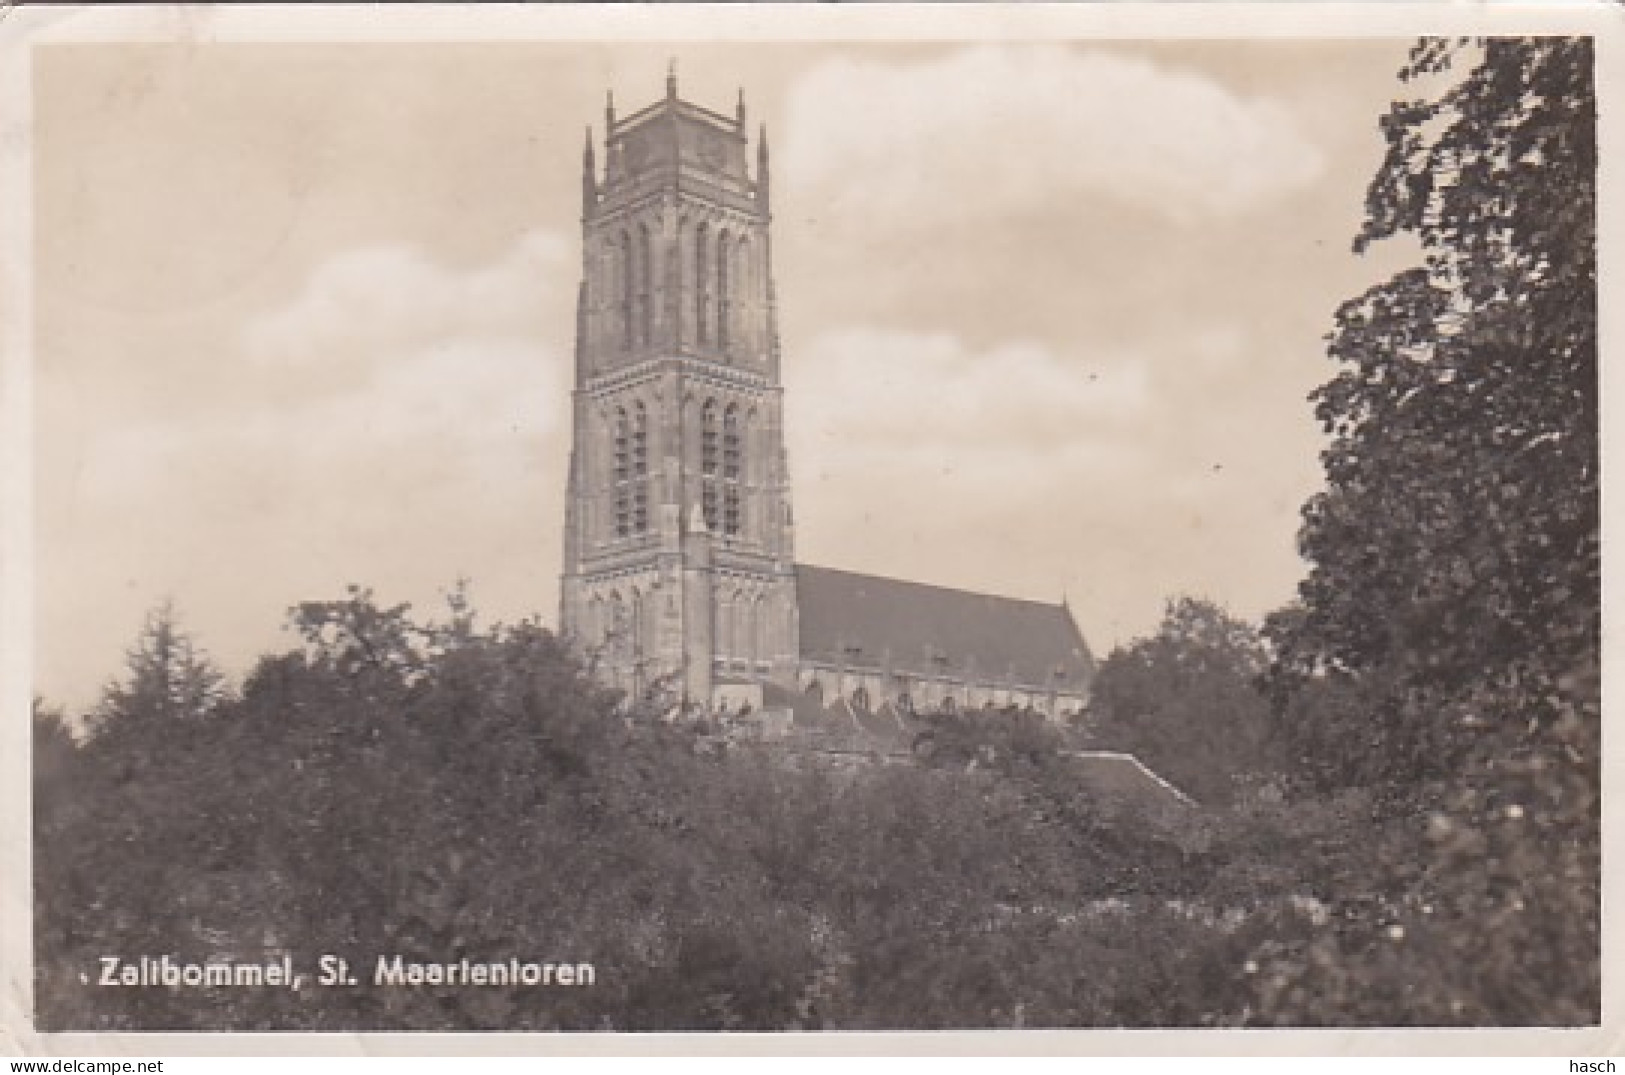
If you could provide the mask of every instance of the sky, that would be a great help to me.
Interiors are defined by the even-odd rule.
[[[1411,251],[1350,252],[1408,39],[1199,42],[872,43],[50,44],[34,50],[36,692],[79,710],[116,674],[149,609],[170,600],[184,627],[233,675],[294,641],[283,626],[293,603],[341,597],[352,582],[429,613],[460,576],[486,621],[556,620],[576,285],[580,274],[580,159],[587,126],[601,138],[606,90],[625,116],[660,95],[673,58],[684,98],[729,113],[743,88],[752,127],[766,123],[773,160],[774,247],[799,560],[1051,602],[1065,599],[1097,655],[1154,630],[1168,598],[1203,595],[1252,620],[1290,600],[1304,568],[1294,549],[1301,504],[1320,486],[1320,435],[1306,396],[1334,372],[1323,347],[1337,305],[1403,264]]]

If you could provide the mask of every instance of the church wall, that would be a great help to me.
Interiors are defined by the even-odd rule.
[[[885,704],[918,712],[1012,707],[1035,710],[1054,720],[1074,716],[1087,704],[1087,694],[1018,687],[993,682],[903,674],[870,668],[844,668],[812,662],[801,662],[796,678],[796,688],[804,693],[816,687],[827,705],[840,698],[852,704],[859,689],[865,693],[872,709]]]
[[[659,658],[661,645],[660,601],[667,591],[657,570],[647,569],[593,579],[578,580],[567,600],[574,604],[573,635],[589,667],[606,683],[635,697],[667,671]]]

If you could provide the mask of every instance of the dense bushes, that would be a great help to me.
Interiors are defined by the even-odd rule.
[[[1269,658],[1256,630],[1208,601],[1186,597],[1170,602],[1156,634],[1113,651],[1101,664],[1087,713],[1094,745],[1132,753],[1204,804],[1230,804],[1249,784],[1276,772],[1270,712],[1256,684]]]
[[[307,645],[261,661],[236,696],[220,691],[204,710],[162,711],[157,683],[208,677],[207,662],[189,646],[175,648],[168,669],[143,659],[110,691],[92,735],[77,745],[51,712],[36,713],[38,994],[41,1024],[50,1029],[744,1029],[1531,1021],[1584,1015],[1558,977],[1595,954],[1584,931],[1556,925],[1596,877],[1586,826],[1596,791],[1582,767],[1554,771],[1540,750],[1504,759],[1499,783],[1435,787],[1437,808],[1414,826],[1363,788],[1288,800],[1268,790],[1184,815],[1174,826],[1102,799],[1066,760],[1062,734],[1016,714],[960,714],[929,721],[941,748],[914,764],[838,770],[618,708],[547,631],[528,624],[488,631],[427,625],[354,592],[346,601],[300,609]],[[99,956],[261,960],[286,952],[308,973],[323,953],[344,956],[367,979],[377,954],[424,962],[522,959],[590,962],[599,975],[590,989],[352,988],[178,990],[95,987]],[[1486,827],[1461,826],[1462,802],[1494,794],[1500,812]],[[1565,872],[1547,875],[1551,850],[1530,839],[1563,831]],[[184,637],[161,617],[135,652],[150,653],[153,634]],[[1494,923],[1499,943],[1480,944],[1483,922]],[[1405,974],[1404,990],[1375,989]],[[1576,712],[1565,734],[1588,727]]]
[[[1200,895],[1200,871],[1157,832],[1091,810],[1087,791],[1058,762],[1056,737],[1012,717],[993,768],[938,764],[839,771],[754,750],[728,750],[696,729],[618,710],[548,632],[529,624],[478,632],[464,606],[450,624],[422,624],[356,590],[346,600],[301,606],[293,616],[306,644],[260,661],[235,697],[217,690],[203,708],[170,708],[163,685],[215,679],[168,615],[149,623],[126,678],[110,688],[91,737],[76,747],[48,713],[38,717],[40,1019],[48,1028],[480,1028],[751,1029],[1156,1023],[1215,1018],[1226,994],[1169,986],[1200,965],[1208,983],[1240,973],[1237,944],[1155,949],[1165,926],[1195,937],[1213,929],[1192,919],[1157,926],[1166,898]],[[334,953],[369,971],[378,953],[419,961],[534,959],[592,962],[598,981],[584,989],[115,989],[82,983],[106,954],[259,960],[287,951],[310,973],[319,954]],[[1090,909],[1104,899],[1144,898],[1130,920]]]

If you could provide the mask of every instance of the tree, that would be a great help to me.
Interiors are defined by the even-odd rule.
[[[179,625],[172,605],[166,601],[149,613],[134,645],[128,650],[125,679],[108,684],[91,717],[91,727],[98,735],[120,727],[175,721],[195,721],[212,715],[226,696],[225,679],[212,661]]]
[[[1328,487],[1306,506],[1299,546],[1312,567],[1300,590],[1302,615],[1276,625],[1277,675],[1287,689],[1317,677],[1351,675],[1382,682],[1391,704],[1381,743],[1397,780],[1449,772],[1482,728],[1417,717],[1445,709],[1436,704],[1496,681],[1528,703],[1509,719],[1555,718],[1560,679],[1595,665],[1599,651],[1600,577],[1595,251],[1595,113],[1591,42],[1583,37],[1418,43],[1400,77],[1405,83],[1443,79],[1448,85],[1429,98],[1397,102],[1383,122],[1388,152],[1370,187],[1356,250],[1402,235],[1420,244],[1421,263],[1348,302],[1338,311],[1329,353],[1342,369],[1312,397],[1330,443],[1323,455]]]
[[[345,601],[305,601],[289,610],[289,622],[305,642],[305,655],[312,663],[348,677],[372,675],[409,683],[420,678],[426,669],[433,630],[414,624],[409,615],[412,606],[406,603],[380,608],[371,590],[351,585]],[[465,638],[468,630],[465,596],[460,585],[449,597],[453,621],[450,633],[463,632]]]
[[[43,699],[35,697],[32,707],[33,776],[36,784],[54,786],[61,782],[63,772],[72,767],[72,760],[78,750],[78,743],[69,727],[65,714],[58,708],[47,704]]]
[[[239,692],[204,720],[122,722],[77,748],[42,710],[37,731],[39,751],[58,760],[37,812],[37,959],[41,1025],[54,1029],[247,1029],[758,1030],[1196,1022],[1234,982],[1253,937],[1225,933],[1168,907],[1130,923],[1088,910],[1093,901],[1191,895],[1179,849],[1127,816],[1106,817],[1060,755],[1055,730],[1033,713],[961,714],[941,724],[972,752],[989,745],[994,766],[877,766],[847,771],[749,745],[713,751],[690,723],[640,719],[587,675],[568,644],[534,622],[477,630],[469,604],[454,597],[450,624],[427,623],[360,590],[294,611],[304,643],[259,661]],[[86,973],[104,953],[257,960],[287,952],[306,973],[316,952],[347,957],[363,977],[357,989],[104,990]],[[369,973],[379,953],[421,962],[505,960],[516,955],[592,962],[602,975],[592,990],[372,988]]]
[[[1228,802],[1236,792],[1236,777],[1265,772],[1272,768],[1267,737],[1270,725],[1265,700],[1254,685],[1266,664],[1266,652],[1255,630],[1210,601],[1184,597],[1169,602],[1157,634],[1110,653],[1101,665],[1092,689],[1089,716],[1097,745],[1136,754],[1146,764],[1203,802]]]
[[[1370,187],[1356,250],[1401,234],[1418,242],[1422,262],[1341,307],[1329,348],[1341,371],[1313,396],[1330,444],[1323,455],[1328,487],[1307,505],[1300,545],[1311,566],[1298,607],[1271,618],[1273,696],[1288,720],[1319,724],[1296,741],[1319,746],[1321,783],[1372,781],[1382,807],[1365,838],[1369,892],[1365,910],[1311,934],[1278,938],[1259,950],[1255,1005],[1265,1023],[1580,1025],[1600,1018],[1600,574],[1595,249],[1596,114],[1590,39],[1547,38],[1418,43],[1400,78],[1444,82],[1430,98],[1397,102],[1382,123],[1389,151]]]

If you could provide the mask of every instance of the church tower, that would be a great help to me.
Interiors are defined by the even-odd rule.
[[[680,100],[673,70],[663,99],[622,119],[608,102],[602,178],[589,128],[582,170],[583,275],[578,296],[573,411],[561,593],[561,623],[602,680],[638,698],[651,689],[668,688],[689,703],[707,707],[728,683],[794,682],[799,642],[791,510],[783,432],[779,350],[770,254],[769,160],[765,128],[757,141],[754,174],[750,168],[744,96],[731,117]]]

